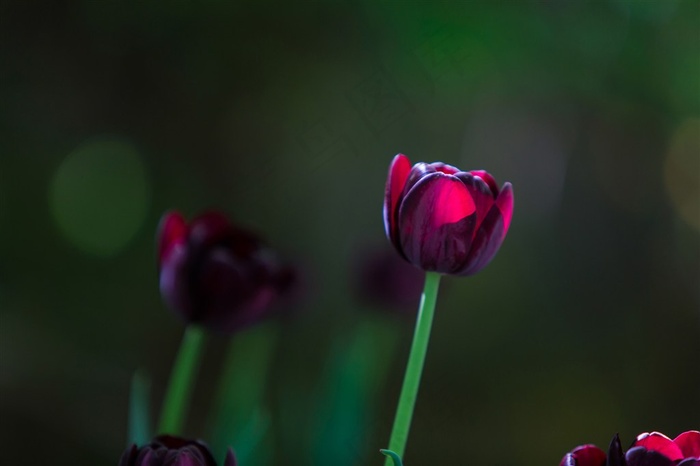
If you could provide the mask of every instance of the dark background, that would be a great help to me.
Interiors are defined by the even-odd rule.
[[[115,465],[124,446],[130,374],[138,366],[152,373],[155,402],[159,402],[182,329],[159,299],[154,251],[155,228],[164,209],[180,208],[188,217],[207,207],[221,208],[241,223],[262,233],[287,256],[304,265],[306,285],[296,317],[285,321],[272,381],[277,390],[293,394],[313,391],[324,366],[325,349],[365,317],[352,298],[350,259],[358,255],[357,244],[384,242],[381,214],[386,170],[393,154],[403,152],[415,162],[440,160],[465,169],[487,168],[499,182],[512,181],[516,200],[510,233],[494,262],[475,277],[444,280],[407,457],[407,465],[552,465],[577,444],[592,442],[604,447],[616,431],[626,445],[641,431],[660,430],[671,436],[700,425],[700,194],[700,2],[692,0],[348,2],[92,0],[38,2],[0,1],[0,447],[3,464]],[[386,445],[412,325],[401,321],[402,345],[373,422],[374,441],[359,448],[367,464],[383,464],[376,450]],[[215,337],[209,346],[188,435],[198,436],[225,340]],[[294,439],[311,429],[303,406],[279,410],[296,429],[278,444],[276,464],[305,465]]]

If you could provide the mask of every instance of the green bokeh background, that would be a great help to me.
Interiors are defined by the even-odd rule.
[[[314,397],[331,347],[371,314],[352,298],[350,266],[360,244],[384,242],[381,215],[386,170],[393,154],[401,151],[416,161],[442,161],[467,169],[483,168],[514,185],[516,206],[509,236],[492,264],[475,277],[444,281],[406,459],[407,465],[550,465],[579,443],[605,445],[616,431],[627,445],[641,431],[660,430],[672,436],[700,425],[700,180],[700,2],[695,0],[403,1],[227,1],[5,0],[0,3],[0,447],[3,464],[112,465],[124,449],[129,382],[135,368],[144,367],[153,377],[154,402],[160,400],[182,329],[159,299],[153,236],[161,212],[176,207],[190,217],[205,208],[219,208],[265,236],[305,270],[305,289],[295,318],[284,321],[273,371],[270,401],[278,427],[274,465],[307,465],[303,450],[319,425],[313,418]],[[386,446],[412,327],[411,318],[396,321],[401,333],[399,353],[368,428],[373,441],[356,447],[357,465],[381,465],[378,449]],[[226,341],[215,337],[209,345],[187,434],[201,437]]]

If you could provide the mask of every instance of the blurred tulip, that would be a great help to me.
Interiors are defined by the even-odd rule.
[[[569,453],[567,453],[560,463],[560,466],[605,466],[606,456],[605,452],[596,446],[591,444],[587,444],[578,447]]]
[[[270,249],[255,235],[230,224],[222,214],[215,212],[205,213],[187,224],[179,212],[167,212],[161,220],[158,232],[158,255],[161,293],[168,306],[187,323],[200,324],[212,330],[229,333],[238,330],[258,321],[269,314],[270,305],[282,294],[286,292],[294,280],[292,269],[282,265],[274,252]]]
[[[639,435],[629,450],[623,454],[617,434],[613,439],[607,456],[597,447],[593,445],[586,445],[578,447],[571,452],[566,454],[562,460],[559,466],[700,466],[700,432],[692,430],[682,433],[673,440],[659,432],[643,433]]]
[[[425,275],[419,270],[397,256],[387,245],[379,248],[365,248],[357,261],[355,268],[355,290],[359,299],[379,308],[409,314],[415,313],[420,298]]]
[[[482,170],[466,172],[440,162],[411,164],[406,156],[399,154],[392,160],[386,185],[384,209],[384,222],[387,236],[402,257],[421,269],[440,273],[466,276],[478,272],[492,260],[504,240],[511,221],[513,206],[513,193],[511,184],[506,182],[500,191],[492,175]]]
[[[150,444],[140,447],[133,445],[126,449],[121,458],[118,466],[217,466],[215,459],[207,446],[203,442],[189,440],[177,437],[164,435],[156,437]],[[236,461],[233,450],[229,448],[225,459],[224,466],[236,466]]]

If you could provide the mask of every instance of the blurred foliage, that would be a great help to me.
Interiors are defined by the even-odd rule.
[[[385,176],[390,158],[400,150],[416,161],[440,160],[468,169],[484,168],[515,187],[516,207],[510,234],[495,261],[476,277],[448,280],[442,293],[405,463],[412,464],[528,465],[556,464],[566,451],[586,441],[605,446],[616,431],[628,442],[640,431],[659,430],[672,435],[699,425],[700,235],[699,227],[700,2],[693,0],[602,0],[283,2],[80,0],[37,1],[0,1],[0,444],[8,464],[115,464],[125,443],[130,378],[138,366],[152,374],[154,400],[160,400],[182,329],[158,298],[153,238],[162,211],[175,206],[190,215],[206,207],[222,208],[243,224],[258,230],[305,269],[305,292],[295,316],[284,321],[268,394],[275,431],[275,464],[304,466],[319,421],[310,417],[329,351],[368,317],[352,297],[350,271],[355,247],[362,242],[383,241],[381,214]],[[367,430],[373,433],[366,445],[354,445],[358,465],[382,464],[378,449],[386,446],[412,325],[409,319],[399,325],[403,340]],[[209,343],[188,435],[201,436],[226,342],[218,337]],[[85,154],[99,142],[120,150]]]

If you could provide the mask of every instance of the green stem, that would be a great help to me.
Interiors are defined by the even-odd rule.
[[[185,414],[188,407],[193,385],[204,340],[204,330],[194,326],[187,326],[171,374],[162,409],[158,434],[171,434],[176,435],[181,434]]]
[[[266,389],[272,361],[279,338],[280,329],[277,322],[270,322],[255,327],[236,335],[228,344],[228,349],[215,398],[214,409],[211,415],[209,424],[212,428],[208,438],[215,451],[224,451],[230,446],[234,446],[239,463],[246,464],[246,459],[252,455],[267,432],[262,429],[266,424],[264,415],[266,411],[265,401]],[[254,463],[260,463],[259,457]]]
[[[403,456],[407,440],[425,358],[432,324],[436,300],[439,286],[440,274],[433,272],[427,272],[423,292],[420,303],[414,335],[402,388],[391,435],[388,449],[394,452],[399,456]],[[393,466],[393,460],[388,457],[385,462],[385,466]]]

